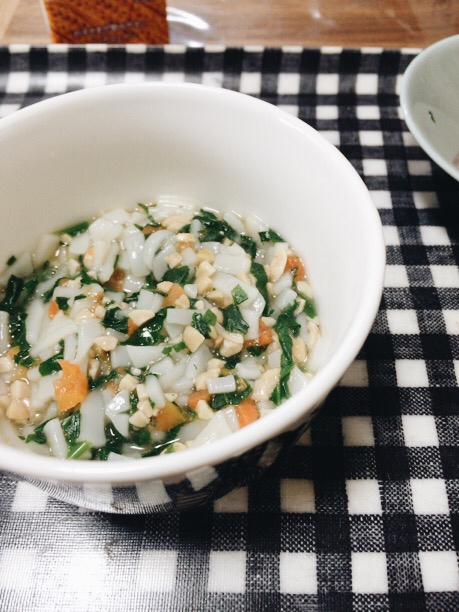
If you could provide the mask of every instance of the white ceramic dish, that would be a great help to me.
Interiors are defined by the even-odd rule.
[[[403,78],[400,99],[407,125],[421,146],[432,159],[455,179],[459,181],[459,34],[437,42],[420,53],[411,63],[407,69]]]
[[[378,308],[382,290],[385,257],[380,220],[366,188],[348,161],[312,128],[271,105],[234,92],[195,85],[147,84],[107,86],[68,94],[28,107],[0,121],[0,205],[3,221],[0,245],[0,261],[29,247],[41,233],[87,218],[101,209],[135,205],[138,201],[153,200],[158,194],[176,194],[195,198],[205,206],[256,214],[286,237],[305,260],[316,297],[323,333],[323,365],[306,390],[292,398],[271,415],[216,443],[175,454],[119,463],[70,461],[32,455],[0,444],[0,468],[35,482],[56,497],[94,509],[115,512],[160,511],[198,503],[222,494],[271,465],[283,444],[292,442],[352,362],[368,334]]]

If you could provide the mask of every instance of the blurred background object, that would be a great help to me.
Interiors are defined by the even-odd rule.
[[[106,43],[115,44],[138,43],[165,44],[169,42],[166,12],[166,0],[96,0],[43,0],[44,11],[49,21],[51,41],[57,43],[83,44],[92,43]]]
[[[401,47],[425,47],[442,38],[450,36],[459,32],[459,0],[386,0],[379,2],[372,0],[256,0],[169,0],[167,8],[170,42],[194,46],[212,43],[237,46],[247,44],[320,46],[318,45]],[[13,43],[44,44],[51,40],[38,0],[20,0],[3,38],[0,31],[0,43]],[[0,0],[13,6],[17,0]],[[99,2],[87,0],[89,5],[98,6]],[[120,6],[126,4],[128,0],[121,0]],[[74,6],[76,0],[68,2]]]
[[[8,27],[13,16],[16,11],[19,0],[3,0],[0,3],[0,41],[1,41]]]

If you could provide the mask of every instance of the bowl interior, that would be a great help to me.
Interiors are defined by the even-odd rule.
[[[140,201],[150,201],[162,194],[185,196],[214,209],[256,214],[287,238],[304,259],[317,300],[323,334],[322,348],[316,361],[322,363],[322,369],[302,396],[291,400],[290,414],[281,409],[266,419],[271,429],[261,421],[252,427],[260,439],[292,424],[335,384],[358,351],[371,325],[380,299],[384,262],[380,223],[365,186],[345,158],[310,127],[267,104],[239,94],[198,86],[147,85],[141,86],[110,86],[71,94],[30,107],[0,122],[0,185],[0,207],[4,220],[0,250],[0,261],[31,247],[40,234],[91,216],[100,210],[134,205]],[[240,432],[241,445],[250,446],[250,432]],[[167,461],[180,461],[177,457],[168,456]]]
[[[404,76],[401,93],[402,106],[408,126],[428,155],[450,175],[459,181],[459,34],[441,41],[424,50],[409,66]]]

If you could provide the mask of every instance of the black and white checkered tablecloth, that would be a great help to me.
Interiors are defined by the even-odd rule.
[[[156,610],[211,611],[398,610],[459,610],[459,386],[459,185],[428,159],[407,129],[400,112],[398,93],[402,74],[415,54],[414,50],[265,48],[146,48],[142,47],[32,48],[16,46],[0,49],[0,117],[55,94],[106,83],[156,80],[200,82],[241,91],[264,99],[307,121],[342,151],[368,184],[384,225],[388,262],[383,301],[369,340],[305,437],[264,478],[206,507],[186,514],[123,517],[91,513],[53,500],[32,486],[3,476],[0,480],[0,610],[17,612],[62,610],[66,612]]]

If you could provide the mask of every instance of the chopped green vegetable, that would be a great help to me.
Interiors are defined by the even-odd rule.
[[[39,366],[39,372],[42,377],[47,376],[52,374],[61,370],[61,367],[58,362],[59,359],[63,359],[63,348],[64,342],[62,339],[59,344],[61,348],[59,352],[41,363]]]
[[[222,309],[223,319],[223,326],[227,331],[244,334],[248,332],[249,326],[243,317],[238,307],[234,304],[231,304],[226,307]]]
[[[24,280],[13,275],[11,275],[8,281],[3,300],[0,303],[0,309],[7,312],[12,313],[16,307],[22,292],[24,285]]]
[[[235,304],[238,305],[242,303],[248,299],[248,295],[246,293],[239,284],[232,290],[232,294],[233,298]]]
[[[94,379],[89,378],[88,384],[90,391],[95,390],[93,389],[99,388],[106,385],[110,381],[114,380],[118,377],[118,373],[116,369],[107,374],[99,376],[98,378]]]
[[[105,445],[96,451],[96,457],[103,461],[107,460],[109,453],[112,452],[119,454],[121,454],[122,447],[123,443],[127,442],[126,438],[119,433],[112,423],[108,423],[105,427],[105,434],[107,441]]]
[[[91,449],[91,445],[85,441],[82,441],[69,444],[68,450],[67,459],[77,459],[85,453]]]
[[[210,401],[210,405],[213,410],[219,410],[226,405],[236,405],[240,403],[249,396],[252,391],[251,385],[247,385],[247,387],[243,391],[230,393],[225,393],[215,394]]]
[[[66,234],[72,237],[74,237],[80,234],[86,232],[89,227],[89,223],[88,221],[84,221],[82,222],[74,225],[63,229],[58,232],[57,233],[61,235]]]
[[[152,215],[148,206],[142,203],[138,203],[138,206],[144,210],[144,211],[147,215],[148,221],[148,225],[155,227],[160,227],[160,223],[157,222]]]
[[[9,325],[11,338],[12,342],[12,346],[16,346],[20,349],[14,356],[15,363],[29,368],[34,364],[34,360],[30,355],[30,345],[26,339],[26,312],[21,309],[13,313],[10,317]]]
[[[165,347],[162,351],[164,355],[168,356],[170,355],[172,351],[179,352],[187,348],[186,344],[184,342],[180,342],[176,344],[171,346]]]
[[[192,321],[191,325],[198,331],[206,338],[209,338],[211,327],[216,324],[217,320],[216,315],[212,311],[208,310],[203,314],[199,312],[194,313],[192,317]]]
[[[80,434],[80,411],[75,411],[69,416],[65,418],[61,421],[61,426],[66,440],[68,444],[74,444],[77,440]]]
[[[257,246],[255,242],[250,236],[242,234],[240,237],[240,245],[249,255],[254,260],[257,254]]]
[[[46,436],[43,430],[45,425],[52,419],[48,419],[48,420],[42,423],[35,428],[33,433],[28,435],[26,439],[26,443],[34,442],[38,444],[46,444],[47,440]]]
[[[145,428],[138,429],[133,427],[131,430],[131,440],[135,445],[139,446],[143,446],[151,442],[151,434],[149,430]]]
[[[55,299],[58,306],[60,310],[62,310],[64,312],[68,310],[69,308],[69,303],[68,305],[69,299],[70,298],[60,297],[56,297]]]
[[[199,240],[202,242],[223,242],[225,237],[232,239],[236,238],[236,231],[224,220],[218,218],[215,214],[208,210],[201,209],[199,213],[194,217],[200,221],[204,228],[199,235]]]
[[[41,297],[44,302],[46,303],[50,301],[53,295],[54,291],[59,284],[62,279],[63,278],[58,278],[54,283],[51,288],[46,291],[42,293]]]
[[[127,340],[122,343],[123,345],[144,346],[150,346],[158,344],[163,338],[161,332],[166,315],[167,310],[164,308],[157,312],[155,316],[147,321],[138,328]]]
[[[289,378],[294,365],[292,354],[293,343],[291,335],[298,336],[300,330],[300,326],[296,321],[294,314],[296,307],[295,301],[284,309],[279,316],[274,328],[278,336],[279,342],[281,346],[281,364],[280,379],[273,392],[270,399],[278,405],[284,400],[290,397],[290,391],[288,385]]]
[[[128,319],[124,313],[119,307],[107,309],[103,320],[102,321],[102,325],[107,328],[110,328],[122,333],[128,333]]]
[[[267,346],[251,346],[246,349],[249,354],[255,357],[257,357],[263,354],[266,350]]]
[[[276,243],[281,242],[285,242],[283,238],[278,234],[271,229],[269,229],[266,231],[259,232],[259,235],[261,242],[274,242]]]
[[[7,261],[7,266],[10,266],[14,264],[17,260],[16,256],[14,255],[12,255]]]
[[[163,281],[168,281],[182,285],[186,284],[192,280],[192,271],[190,267],[186,266],[179,266],[181,267],[174,268],[167,270],[163,277]]]
[[[256,285],[257,289],[265,300],[266,303],[263,315],[264,314],[266,317],[269,307],[269,298],[266,286],[269,280],[263,265],[255,262],[252,262],[250,270],[251,274],[255,277]]]

